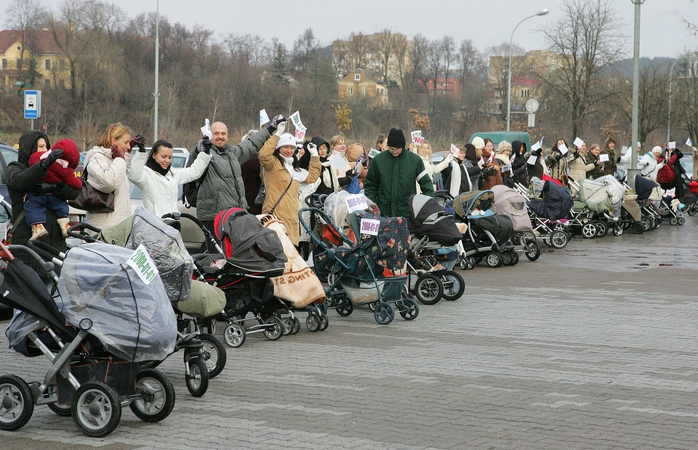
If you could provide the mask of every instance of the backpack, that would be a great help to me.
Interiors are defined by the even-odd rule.
[[[198,189],[201,183],[202,179],[206,176],[208,171],[208,166],[201,176],[196,180],[186,183],[182,187],[182,196],[181,200],[186,208],[196,207],[197,201]],[[191,166],[196,158],[189,157],[186,168]],[[198,152],[194,154],[198,156]]]

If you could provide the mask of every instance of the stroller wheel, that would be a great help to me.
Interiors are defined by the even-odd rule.
[[[0,430],[13,431],[22,428],[30,419],[33,413],[34,407],[33,398],[29,386],[22,378],[12,375],[0,377]]]
[[[267,326],[264,327],[263,333],[267,339],[272,340],[277,340],[283,335],[283,331],[284,327],[280,319],[272,316],[268,318],[264,321]]]
[[[520,259],[517,251],[513,250],[511,251],[512,257],[512,264],[511,264],[512,266],[517,265]]]
[[[643,231],[649,231],[653,229],[654,229],[655,223],[656,223],[653,217],[654,216],[645,216],[647,217],[642,217],[641,222],[643,226]]]
[[[292,333],[294,327],[294,323],[292,318],[288,317],[285,317],[281,319],[283,326],[283,333],[284,335],[288,335]]]
[[[314,332],[318,331],[320,327],[320,319],[318,315],[314,313],[310,313],[307,318],[306,321],[306,327],[307,327],[309,331]]]
[[[353,304],[346,295],[347,294],[342,294],[341,299],[337,305],[336,310],[339,315],[345,317],[351,315],[354,309],[354,305]]]
[[[319,316],[320,318],[319,331],[323,331],[326,330],[329,324],[329,320],[327,316],[325,315],[321,315]]]
[[[475,267],[476,263],[475,258],[471,257],[467,257],[468,269],[469,270],[473,270]]]
[[[446,271],[440,275],[441,279],[443,293],[442,294],[443,298],[449,301],[454,301],[458,299],[463,295],[465,288],[465,283],[461,275],[454,271]]]
[[[86,435],[92,437],[103,437],[114,431],[120,421],[122,409],[118,395],[115,390],[104,382],[96,381],[89,381],[81,385],[75,394],[71,406],[71,411],[73,419],[77,427]]]
[[[512,265],[513,259],[511,252],[507,251],[505,251],[501,253],[502,261],[502,265],[504,266],[508,266]]]
[[[203,347],[201,351],[203,354],[203,359],[206,364],[209,378],[214,378],[221,373],[225,366],[227,361],[227,353],[223,344],[216,336],[209,334],[201,334],[197,337],[203,342]]]
[[[418,278],[415,284],[414,292],[418,300],[425,305],[433,305],[439,302],[443,295],[443,290],[440,279],[429,273],[425,273]],[[379,304],[373,314],[377,314]]]
[[[616,236],[620,236],[622,235],[624,230],[623,226],[619,226],[617,223],[617,225],[613,227],[613,234]]]
[[[458,261],[459,267],[463,270],[467,270],[468,268],[468,266],[467,257],[459,256]]]
[[[695,216],[698,211],[697,207],[695,207],[692,205],[687,211],[687,212],[689,215],[690,216]]]
[[[497,252],[491,252],[487,254],[486,259],[486,263],[488,267],[490,267],[494,268],[502,266],[503,262],[503,258],[501,254]]]
[[[147,422],[155,422],[160,421],[168,417],[173,409],[175,402],[175,392],[174,387],[168,377],[162,372],[156,369],[145,369],[139,371],[137,375],[136,388],[136,393],[141,396],[129,405],[133,413],[141,420]]]
[[[684,225],[685,223],[685,218],[683,217],[678,217],[677,220],[677,224],[680,225]]]
[[[47,405],[51,411],[60,416],[67,417],[71,416],[71,409],[70,404],[62,405],[58,403],[48,403]],[[47,391],[49,393],[56,393],[56,385],[49,385]]]
[[[246,333],[244,327],[239,324],[235,323],[231,323],[225,328],[224,333],[224,340],[226,344],[233,348],[237,348],[243,345],[246,339]]]
[[[202,359],[197,357],[190,360],[189,362],[188,373],[185,378],[185,381],[187,388],[192,396],[197,397],[203,396],[207,390],[209,382],[209,377],[206,364]]]
[[[601,221],[596,221],[598,222],[594,222],[597,231],[596,236],[597,237],[603,237],[607,235],[609,227],[608,226],[607,222]]]
[[[569,240],[569,236],[564,231],[556,230],[551,234],[550,239],[550,243],[554,248],[558,249],[562,249],[568,244]]]
[[[298,333],[301,327],[301,325],[300,320],[296,317],[294,317],[293,320],[293,328],[291,334],[294,335]]]
[[[642,222],[634,222],[632,226],[632,229],[633,233],[638,234],[640,234],[644,232],[645,228]]]
[[[535,261],[539,258],[540,254],[540,247],[536,241],[530,241],[526,243],[524,255],[531,261]]]
[[[582,227],[581,233],[584,238],[589,239],[595,238],[597,234],[597,229],[595,224],[591,222],[586,222]]]
[[[396,302],[396,305],[398,305],[400,311],[400,315],[406,320],[410,321],[415,319],[419,313],[419,309],[418,305],[414,300],[410,299],[403,299]]]
[[[677,225],[678,221],[676,217],[671,217],[669,221],[670,225],[674,226]]]
[[[393,320],[395,312],[393,306],[387,303],[378,303],[374,312],[374,317],[377,323],[383,325],[387,325]]]

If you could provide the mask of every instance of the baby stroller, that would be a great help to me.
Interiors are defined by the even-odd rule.
[[[472,266],[484,258],[486,263],[490,267],[499,267],[503,265],[512,265],[518,263],[518,256],[510,239],[513,233],[512,219],[505,215],[496,215],[493,209],[494,205],[494,193],[488,190],[484,191],[474,191],[462,193],[454,199],[453,206],[456,215],[468,225],[465,237],[461,240],[468,265]]]
[[[664,192],[656,181],[644,177],[640,175],[636,175],[635,180],[635,190],[637,194],[637,201],[641,208],[642,214],[642,222],[644,231],[659,228],[663,219],[653,204],[662,200]]]
[[[157,369],[145,368],[165,359],[175,348],[177,329],[162,282],[149,261],[134,257],[133,251],[100,243],[88,244],[71,250],[63,262],[60,279],[54,270],[54,264],[44,262],[38,254],[28,247],[16,245],[7,247],[0,243],[2,291],[0,302],[17,310],[6,332],[10,345],[25,356],[45,355],[52,364],[42,381],[27,383],[20,376],[8,375],[0,377],[0,429],[10,431],[22,428],[31,418],[35,405],[48,405],[51,410],[61,416],[71,416],[81,432],[92,437],[103,437],[114,431],[120,420],[123,406],[128,405],[137,417],[146,422],[157,422],[169,416],[175,404],[175,391],[169,379]],[[42,267],[51,278],[46,284],[33,269],[13,256],[22,252]]]
[[[233,348],[237,348],[243,345],[248,334],[261,333],[269,340],[277,340],[284,334],[286,327],[279,317],[268,314],[265,306],[272,303],[277,304],[271,279],[282,275],[287,261],[281,242],[273,230],[265,229],[256,217],[239,208],[233,208],[220,212],[214,223],[214,231],[220,239],[211,234],[197,218],[183,213],[178,216],[194,222],[204,231],[208,249],[207,253],[193,255],[195,263],[195,272],[198,279],[216,287],[224,292],[226,299],[226,304],[223,312],[207,319],[204,326],[215,330],[215,320],[222,320],[227,323],[223,334],[225,343]],[[289,326],[297,331],[300,327],[300,323],[295,321]]]
[[[693,180],[688,183],[689,190],[693,197],[692,202],[686,209],[687,214],[692,217],[698,212],[698,180]]]
[[[409,233],[405,218],[384,218],[367,212],[351,212],[349,221],[351,233],[355,236],[356,244],[337,227],[327,214],[317,208],[304,208],[299,213],[301,225],[309,232],[313,242],[314,270],[318,273],[326,275],[329,285],[326,291],[326,308],[334,308],[341,316],[348,316],[353,312],[355,304],[368,304],[373,306],[375,321],[386,326],[393,320],[395,313],[394,305],[405,320],[413,320],[418,316],[419,310],[417,303],[410,298],[403,297],[403,289],[406,281],[405,268],[409,243]],[[303,213],[309,211],[314,221],[319,227],[328,231],[337,241],[327,240],[313,232],[308,222],[303,219]]]
[[[579,181],[578,190],[579,201],[574,202],[570,228],[578,231],[586,239],[605,236],[609,229],[609,219],[613,220],[613,228],[616,228],[615,224],[620,218],[622,204],[625,188],[612,176],[608,175],[594,180],[583,179]]]
[[[104,241],[136,251],[141,245],[154,262],[161,277],[177,320],[178,328],[177,349],[184,350],[185,382],[190,393],[197,397],[204,395],[208,387],[209,379],[218,376],[225,366],[227,358],[225,348],[218,338],[213,335],[202,333],[196,324],[196,319],[184,313],[194,314],[198,300],[208,294],[206,300],[212,303],[213,312],[208,314],[219,313],[224,304],[223,296],[217,298],[205,289],[206,284],[196,285],[192,282],[193,261],[186,251],[179,232],[142,207],[138,207],[134,216],[115,226],[98,229],[86,223],[75,224],[69,231],[69,235],[87,242]],[[45,258],[62,258],[60,254],[50,247],[39,242],[36,250]],[[215,294],[218,290],[209,288]]]
[[[532,224],[527,209],[527,199],[516,190],[503,185],[492,186],[493,195],[494,193],[496,214],[508,216],[512,220],[513,232],[511,240],[517,253],[522,252],[531,261],[536,261],[540,255],[540,248],[536,238],[532,230]],[[518,259],[518,255],[514,258]]]
[[[435,304],[442,298],[452,301],[461,297],[465,289],[465,283],[461,275],[452,270],[458,257],[458,249],[457,244],[463,236],[458,226],[461,225],[465,229],[465,224],[456,224],[453,215],[446,212],[437,199],[421,194],[410,195],[410,216],[408,221],[409,229],[412,234],[410,245],[410,252],[407,264],[408,286],[412,286],[412,275],[418,275],[411,290],[420,302],[427,305]],[[448,258],[452,255],[449,261],[443,258]]]
[[[567,217],[573,205],[570,193],[557,184],[550,181],[545,181],[541,193],[541,199],[530,199],[527,203],[532,223],[534,234],[540,237],[545,244],[558,249],[564,248],[569,243],[569,223]],[[527,191],[521,185],[517,185],[517,190],[524,195]]]

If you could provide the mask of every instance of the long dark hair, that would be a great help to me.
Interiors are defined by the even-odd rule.
[[[300,171],[300,166],[298,156],[298,150],[296,146],[296,151],[293,156],[293,161],[292,166],[295,171]],[[274,152],[273,155],[274,156],[278,159],[283,167],[285,167],[286,162],[285,158],[281,155],[280,156],[280,151],[278,147]]]
[[[155,161],[154,157],[159,151],[161,147],[169,148],[171,149],[173,148],[172,144],[164,140],[157,140],[153,145],[149,156],[146,162],[146,166],[152,170],[162,175],[166,175],[170,170],[172,166],[171,163],[167,169],[163,169],[160,164]]]

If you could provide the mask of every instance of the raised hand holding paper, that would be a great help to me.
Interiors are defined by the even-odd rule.
[[[686,142],[687,147],[688,146],[692,146],[693,145],[691,140],[690,137],[689,137]]]
[[[531,150],[534,151],[539,149],[542,148],[542,141],[539,141],[537,142],[531,146]]]
[[[453,144],[451,144],[450,151],[451,149],[451,153],[454,157],[458,157],[460,153],[460,149],[456,146]]]
[[[599,155],[599,161],[602,162],[607,162],[609,161],[609,157],[608,154],[603,154]]]
[[[624,155],[627,153],[628,149],[628,147],[627,146],[623,146],[621,150],[621,154]]]
[[[210,126],[210,122],[208,118],[205,119],[205,124],[201,129],[202,136],[210,138],[212,137],[212,134]]]
[[[578,137],[576,137],[573,143],[577,148],[581,148],[583,146],[584,142],[583,140]]]
[[[676,149],[676,142],[674,141],[670,141],[668,144],[669,149]]]
[[[562,143],[558,148],[558,149],[561,153],[563,155],[567,154],[569,150],[568,149],[564,143]]]
[[[259,114],[260,122],[260,127],[269,122],[271,122],[270,121],[269,117],[265,109],[262,109]]]

